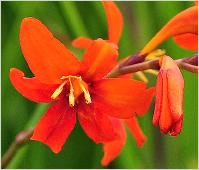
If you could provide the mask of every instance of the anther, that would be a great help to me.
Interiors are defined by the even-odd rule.
[[[69,104],[72,108],[75,104],[75,98],[73,92],[70,91],[69,98]]]
[[[66,81],[64,81],[55,91],[51,96],[52,99],[56,99],[63,90],[63,88],[66,83]]]
[[[82,79],[80,79],[80,86],[84,94],[84,99],[85,97],[86,104],[90,104],[92,102],[91,99],[90,93],[88,91],[81,82]]]
[[[70,76],[69,78],[70,88],[69,100],[69,104],[72,108],[75,104],[75,100],[74,91],[72,84]]]
[[[91,97],[88,91],[83,93],[85,94],[84,95],[86,103],[89,104],[92,102],[91,99]]]

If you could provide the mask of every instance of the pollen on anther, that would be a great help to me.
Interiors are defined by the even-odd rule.
[[[64,81],[54,92],[51,96],[52,99],[56,99],[60,94],[63,90],[63,88],[66,83],[66,81]]]
[[[72,108],[75,104],[75,99],[73,86],[71,81],[71,77],[69,77],[70,88],[69,99],[69,104]]]
[[[90,92],[85,92],[87,93],[84,93],[85,100],[87,104],[89,104],[93,101],[91,101],[91,97],[89,93]]]
[[[91,101],[91,97],[89,92],[84,86],[81,82],[80,80],[80,86],[84,94],[84,97],[87,104],[89,104],[93,101]]]
[[[73,93],[70,93],[69,96],[69,104],[72,108],[75,104],[75,98]]]

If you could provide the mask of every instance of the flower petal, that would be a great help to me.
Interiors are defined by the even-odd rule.
[[[174,41],[182,48],[189,50],[194,50],[194,51],[198,49],[198,35],[194,34],[189,33],[185,34],[178,35],[174,37]]]
[[[162,74],[160,71],[159,74],[157,78],[156,89],[155,104],[155,108],[153,116],[153,121],[152,119],[153,125],[157,126],[159,125],[159,121],[161,112],[163,93],[163,79]]]
[[[138,122],[135,116],[129,119],[125,119],[125,121],[127,124],[128,128],[129,128],[131,133],[135,139],[137,143],[138,147],[142,147],[145,142],[147,139],[147,138],[140,127]]]
[[[178,67],[176,63],[170,58],[168,57],[167,61],[168,60],[170,59],[173,64],[176,64],[173,66],[174,68],[167,71],[167,75],[168,91],[169,106],[172,113],[172,117],[174,121],[178,121],[181,116],[183,115],[183,111],[184,95],[184,80],[179,68]]]
[[[115,78],[113,78],[109,79],[105,79],[93,82],[93,87],[92,92],[91,94],[93,99],[92,100],[98,105],[95,105],[105,113],[118,118],[129,118],[133,117],[136,112],[138,115],[142,115],[147,112],[148,109],[150,105],[155,89],[153,88],[146,89],[146,88],[145,84],[139,81],[127,79]]]
[[[32,138],[31,136],[31,140],[35,140],[40,141],[45,144],[49,146],[54,153],[58,153],[61,149],[66,140],[74,127],[76,122],[76,118],[74,110],[71,109],[65,100],[60,100],[50,106],[45,114],[40,120],[38,124],[36,126]]]
[[[179,120],[173,124],[171,128],[170,133],[171,136],[175,136],[179,134],[181,132],[183,121],[183,116],[184,118],[183,114],[180,119],[179,117]]]
[[[142,50],[140,53],[141,54],[145,54],[150,52],[157,47],[157,46],[170,37],[172,37],[178,35],[189,33],[196,34],[198,34],[198,6],[193,6],[179,13],[175,16],[158,32]]]
[[[80,37],[72,41],[72,45],[77,48],[87,49],[88,48],[92,45],[93,41],[94,40],[84,37]]]
[[[98,143],[106,142],[114,139],[118,136],[117,135],[114,130],[114,127],[109,117],[105,114],[99,109],[95,109],[95,103],[94,103],[87,105],[87,104],[82,102],[79,106],[78,111],[78,115],[79,121],[86,134],[95,142]]]
[[[79,72],[79,61],[75,57],[60,41],[56,39],[48,29],[38,20],[30,17],[23,19],[21,26],[20,35],[20,42],[23,54],[31,70],[37,78],[41,81],[45,83],[61,83],[60,77],[68,75],[73,74],[73,75]]]
[[[94,80],[99,79],[103,77],[114,68],[114,67],[117,63],[116,61],[118,56],[118,52],[117,51],[116,46],[101,39],[96,39],[98,40],[94,40],[92,44],[87,50],[83,57],[83,60],[81,64],[81,71],[84,78],[85,79]]]
[[[163,82],[162,88],[163,92],[162,90],[162,99],[161,114],[159,122],[160,129],[162,133],[168,133],[168,131],[169,131],[172,124],[172,114],[170,110],[169,104],[168,93],[168,83],[167,79],[166,72],[165,72],[161,70],[160,71],[159,73],[162,77],[162,84]]]
[[[20,94],[32,101],[37,102],[42,102],[44,103],[53,101],[53,99],[51,99],[51,96],[56,89],[57,87],[57,85],[53,85],[47,84],[42,83],[34,77],[35,78],[28,78],[24,77],[24,73],[21,71],[15,68],[12,68],[10,71],[10,79],[13,85]]]
[[[103,144],[103,150],[104,154],[102,160],[101,159],[101,164],[104,166],[106,166],[118,156],[123,148],[125,144],[126,140],[126,134],[125,129],[122,123],[119,119],[112,118],[112,119],[114,126],[115,131],[117,132],[119,136],[118,138],[114,140]]]
[[[119,9],[115,4],[116,3],[108,1],[104,1],[102,2],[106,13],[108,25],[108,33],[109,41],[113,43],[118,44],[119,40],[120,39],[123,27],[123,18],[121,13]]]

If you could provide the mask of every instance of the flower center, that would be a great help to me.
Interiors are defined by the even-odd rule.
[[[88,104],[92,103],[90,94],[88,90],[88,85],[82,80],[81,76],[73,76],[69,75],[71,76],[64,76],[60,78],[65,81],[57,88],[51,96],[52,99],[56,99],[61,93],[63,90],[65,85],[68,84],[69,86],[69,104],[72,108],[75,104],[75,102],[80,95],[81,94],[83,93],[84,94],[85,102]]]

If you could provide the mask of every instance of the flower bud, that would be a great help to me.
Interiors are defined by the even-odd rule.
[[[153,117],[153,124],[157,126],[158,124],[160,127],[160,131],[163,133],[170,133],[170,135],[174,136],[180,133],[182,127],[183,115],[183,96],[184,84],[184,80],[179,68],[178,67],[174,60],[173,60],[168,56],[163,56],[161,60],[160,61],[160,71],[158,75],[156,89],[156,94],[155,109]]]

